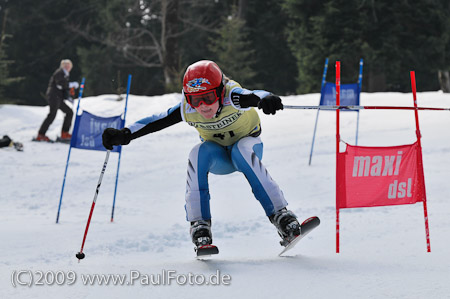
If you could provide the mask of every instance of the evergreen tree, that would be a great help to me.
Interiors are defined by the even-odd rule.
[[[442,56],[438,70],[438,76],[440,84],[440,89],[446,93],[450,93],[450,2],[446,0],[441,0],[440,2],[441,6],[439,10],[439,15],[442,20],[444,28],[443,30],[442,39],[443,43]]]
[[[261,88],[275,93],[281,95],[292,94],[296,92],[296,78],[298,74],[295,59],[288,46],[285,30],[288,20],[287,15],[281,8],[280,1],[276,0],[250,0],[247,4],[247,10],[245,15],[246,25],[249,35],[248,37],[255,52],[252,58],[256,61],[253,68],[256,73],[253,81],[262,83]]]
[[[8,10],[1,6],[0,7],[0,13],[3,13],[0,24],[1,24],[0,33],[0,103],[6,103],[13,102],[13,99],[6,97],[4,91],[5,87],[12,84],[12,83],[20,81],[22,78],[18,77],[14,78],[10,77],[9,70],[9,66],[14,62],[7,59],[5,50],[7,46],[6,39],[11,36],[6,34],[6,22],[7,18]]]
[[[245,21],[238,18],[233,14],[223,21],[223,24],[219,31],[219,36],[216,38],[211,38],[209,48],[216,58],[214,60],[220,67],[224,73],[224,74],[233,79],[236,79],[238,82],[251,88],[258,86],[252,80],[256,74],[253,69],[254,61],[253,56],[255,52],[248,39],[248,34],[245,30]]]
[[[8,83],[9,74],[8,73],[8,62],[5,58],[5,55],[3,50],[2,49],[2,44],[4,43],[0,43],[0,103],[7,103],[7,101],[5,98],[4,92],[4,88]]]
[[[284,7],[292,19],[287,29],[289,45],[297,61],[299,86],[297,91],[301,93],[319,92],[320,90],[323,67],[325,58],[329,57],[330,67],[337,60],[341,60],[342,70],[342,83],[357,82],[359,60],[362,56],[362,34],[358,17],[360,12],[354,1],[323,1],[289,0],[284,2]]]
[[[65,29],[64,24],[67,18],[74,18],[82,15],[79,9],[83,7],[80,0],[48,0],[42,1],[23,0],[19,1],[8,1],[8,7],[9,11],[7,23],[7,32],[12,35],[8,42],[8,48],[6,52],[9,59],[14,61],[14,67],[9,68],[11,77],[25,77],[22,81],[10,85],[5,88],[8,97],[15,98],[32,105],[43,105],[48,104],[43,96],[45,94],[50,76],[59,65],[61,59],[69,58],[75,64],[70,76],[72,80],[80,80],[80,71],[76,54],[76,47],[82,41]]]
[[[108,93],[112,93],[115,88],[114,81],[118,79],[113,77],[113,75],[117,70],[110,61],[115,58],[114,53],[113,53],[104,47],[92,45],[91,47],[79,47],[77,50],[77,54],[79,58],[79,67],[82,71],[83,77],[85,77],[87,89],[85,95],[87,96]],[[122,78],[123,81],[126,78]]]
[[[342,62],[342,82],[356,82],[359,58],[364,58],[364,72],[363,89],[370,91],[410,91],[409,70],[416,70],[420,90],[438,90],[437,72],[438,66],[442,61],[445,41],[442,37],[445,31],[444,20],[448,20],[449,16],[442,16],[442,1],[418,0],[413,3],[406,1],[393,1],[383,0],[375,1],[339,0],[310,1],[305,0],[284,0],[283,5],[292,20],[288,28],[290,48],[296,57],[299,71],[299,92],[316,92],[320,90],[321,74],[325,57],[329,57],[332,63],[338,59]]]

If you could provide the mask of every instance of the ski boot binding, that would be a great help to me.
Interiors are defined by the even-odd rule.
[[[192,240],[193,243],[198,247],[212,244],[211,225],[211,221],[209,220],[200,220],[192,222],[191,223],[190,232]]]
[[[287,246],[291,242],[298,236],[300,235],[301,231],[301,227],[295,214],[291,211],[284,208],[274,213],[269,218],[273,225],[274,224],[278,231],[278,233],[283,240],[279,242],[283,246]]]

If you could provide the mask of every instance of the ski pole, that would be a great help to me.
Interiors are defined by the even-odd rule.
[[[410,107],[388,106],[358,106],[354,105],[344,106],[340,105],[340,106],[333,105],[325,106],[327,105],[319,106],[302,106],[284,105],[284,109],[304,109],[309,110],[307,109],[317,110],[315,109],[322,110],[332,110],[334,111],[339,109],[352,110],[365,110],[374,109],[397,110],[427,110],[446,111],[450,111],[450,108],[445,108],[423,107]]]
[[[81,259],[84,259],[85,255],[83,252],[83,250],[85,242],[89,227],[92,216],[96,201],[98,195],[102,180],[108,161],[110,153],[110,150],[107,150],[106,156],[101,173],[99,179],[96,189],[93,201],[91,207],[86,227],[81,247],[81,249],[76,255],[76,256],[80,262]]]

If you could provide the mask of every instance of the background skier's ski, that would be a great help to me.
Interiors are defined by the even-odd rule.
[[[57,137],[55,141],[56,142],[64,143],[66,144],[70,144],[71,140],[72,139],[64,139],[58,136]]]

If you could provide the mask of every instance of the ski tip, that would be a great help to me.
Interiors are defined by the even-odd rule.
[[[66,144],[70,144],[71,143],[71,139],[62,139],[61,137],[57,137],[56,141],[55,142]]]
[[[301,225],[305,224],[309,222],[314,221],[318,223],[316,224],[320,224],[320,218],[316,216],[312,216],[314,217],[307,218],[306,221],[305,219]]]

